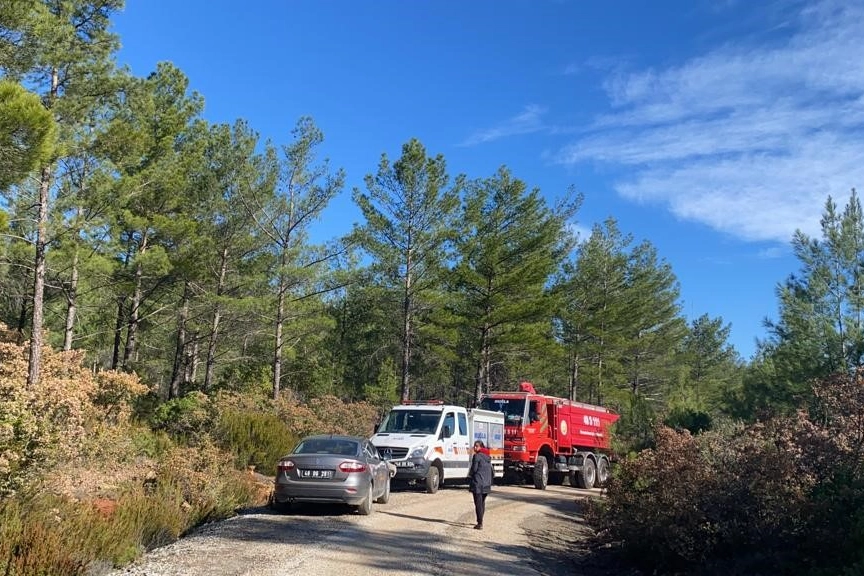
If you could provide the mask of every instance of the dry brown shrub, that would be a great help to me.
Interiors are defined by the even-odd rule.
[[[43,351],[39,380],[32,386],[27,386],[28,345],[17,343],[17,335],[0,324],[0,493],[12,494],[24,484],[35,480],[60,461],[69,467],[92,458],[96,445],[94,439],[111,426],[124,425],[128,422],[132,401],[147,390],[134,375],[105,372],[95,374],[83,366],[84,355],[82,351],[58,352],[47,346]]]
[[[378,408],[371,404],[364,402],[347,403],[334,396],[325,396],[311,399],[306,405],[289,395],[284,395],[274,402],[274,408],[289,428],[299,436],[314,434],[343,434],[363,436],[370,436],[378,415]]]
[[[798,573],[827,574],[851,573],[864,566],[864,379],[860,372],[854,376],[837,376],[819,383],[814,389],[815,405],[792,416],[746,425],[726,425],[695,437],[667,429],[657,430],[657,446],[621,463],[609,485],[607,502],[593,508],[589,517],[607,541],[615,541],[632,560],[648,571],[714,574]]]

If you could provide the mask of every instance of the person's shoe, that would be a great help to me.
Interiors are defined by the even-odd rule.
[[[483,525],[480,523],[479,523],[474,526],[475,531],[476,530],[481,530],[483,529]]]

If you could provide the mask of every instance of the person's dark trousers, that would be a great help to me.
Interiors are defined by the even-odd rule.
[[[477,521],[477,524],[482,526],[485,512],[485,501],[488,494],[484,493],[472,493],[473,497]]]

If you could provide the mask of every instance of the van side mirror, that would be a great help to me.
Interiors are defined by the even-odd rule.
[[[442,430],[442,434],[441,435],[443,439],[445,439],[450,438],[452,434],[449,426],[445,425]]]

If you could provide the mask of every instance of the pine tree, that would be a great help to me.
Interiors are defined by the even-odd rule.
[[[440,284],[444,263],[446,244],[452,234],[452,217],[458,205],[458,197],[464,181],[459,176],[451,187],[443,156],[428,157],[424,146],[415,138],[403,145],[401,157],[392,164],[384,153],[375,175],[367,175],[365,180],[367,193],[355,189],[353,195],[367,222],[355,232],[362,246],[372,258],[377,281],[399,294],[400,374],[400,396],[403,401],[409,400],[411,392],[410,378],[413,349],[422,318],[430,312],[426,298]]]
[[[529,191],[525,183],[513,177],[503,166],[493,177],[471,183],[466,194],[456,248],[457,264],[452,275],[457,296],[455,313],[460,319],[475,366],[473,396],[476,401],[484,391],[488,393],[493,376],[492,364],[507,365],[507,358],[542,356],[551,339],[551,319],[556,302],[547,287],[573,245],[566,225],[578,208],[581,198],[573,195],[553,209],[548,206],[536,188]],[[503,382],[496,382],[494,387],[503,388]]]
[[[111,56],[118,46],[116,36],[107,31],[111,14],[122,8],[122,0],[31,0],[21,2],[4,3],[0,11],[0,71],[7,77],[33,87],[40,94],[43,103],[59,123],[60,131],[75,124],[101,94],[93,87],[105,87],[109,92],[114,86],[106,80],[112,69]],[[44,299],[47,251],[49,240],[48,223],[56,163],[52,157],[39,168],[39,183],[36,197],[32,203],[35,214],[34,267],[28,385],[32,386],[39,378],[43,340]]]

